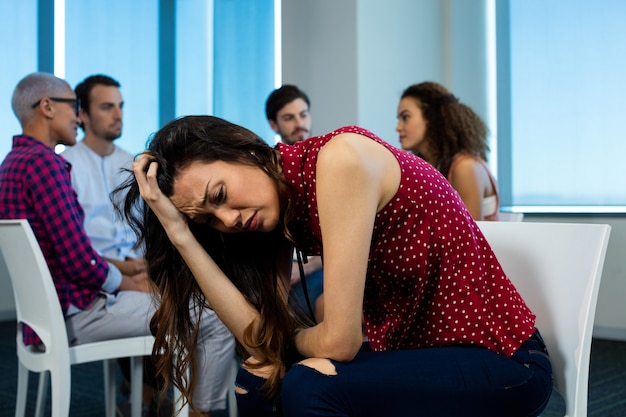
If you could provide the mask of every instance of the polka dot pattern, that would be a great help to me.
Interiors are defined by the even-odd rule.
[[[477,345],[510,357],[534,331],[535,318],[503,271],[493,252],[457,193],[440,173],[419,157],[391,146],[370,132],[353,125],[291,145],[279,144],[285,175],[295,190],[294,201],[297,216],[291,228],[306,254],[320,254],[322,241],[317,209],[315,176],[318,151],[337,134],[348,132],[361,134],[384,145],[395,155],[400,164],[402,179],[395,197],[377,214],[369,257],[364,300],[364,322],[369,342],[374,350],[408,349],[450,345]]]

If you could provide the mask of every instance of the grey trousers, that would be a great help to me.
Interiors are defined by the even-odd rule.
[[[151,294],[133,291],[121,291],[117,295],[103,294],[96,299],[88,309],[67,317],[66,320],[69,342],[73,345],[117,338],[150,335],[149,322],[155,310],[154,300]],[[193,404],[201,412],[226,409],[231,369],[234,358],[234,339],[232,335],[212,310],[205,309],[200,319],[200,327],[198,344],[196,348],[196,355],[198,366],[197,382],[193,398]]]

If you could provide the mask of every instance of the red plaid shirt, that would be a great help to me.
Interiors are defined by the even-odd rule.
[[[0,218],[11,219],[27,219],[38,241],[52,276],[63,313],[66,314],[70,304],[80,309],[88,308],[99,292],[108,275],[109,267],[107,263],[93,248],[84,228],[84,213],[71,184],[70,172],[71,166],[52,149],[34,138],[26,136],[14,136],[13,147],[0,166]],[[29,344],[37,343],[39,339],[31,329],[24,327],[24,343]]]

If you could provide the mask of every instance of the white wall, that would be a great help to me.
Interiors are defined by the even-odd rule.
[[[311,100],[312,126],[313,134],[322,134],[344,125],[359,123],[357,101],[358,97],[357,34],[357,17],[356,10],[357,0],[317,0],[313,1],[283,0],[282,7],[282,29],[283,83],[296,84],[306,92]]]
[[[449,86],[444,69],[449,51],[447,47],[448,34],[443,32],[445,16],[442,6],[445,2],[434,0],[394,0],[383,2],[372,0],[360,0],[357,12],[359,18],[357,51],[358,49],[358,123],[389,142],[399,145],[397,133],[395,132],[397,108],[400,95],[405,88],[412,84],[427,80],[439,81]]]
[[[411,84],[428,80],[443,83],[457,96],[473,108],[489,123],[488,104],[486,34],[485,23],[488,0],[388,0],[384,2],[376,0],[318,0],[314,1],[282,0],[283,82],[296,84],[310,95],[314,134],[322,134],[347,124],[357,124],[374,132],[391,143],[399,144],[395,130],[397,105],[402,91]]]

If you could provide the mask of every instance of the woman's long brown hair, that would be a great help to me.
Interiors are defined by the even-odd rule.
[[[205,162],[224,161],[258,167],[274,181],[280,197],[282,218],[279,227],[269,233],[243,233],[223,234],[203,224],[189,223],[192,233],[226,275],[260,313],[256,334],[250,325],[244,333],[244,343],[263,352],[264,360],[258,366],[272,365],[274,370],[266,385],[268,397],[274,396],[285,371],[285,358],[292,334],[299,322],[288,306],[288,281],[292,246],[287,226],[291,217],[289,200],[290,187],[282,175],[277,151],[249,130],[215,117],[207,116],[188,116],[171,122],[158,131],[149,142],[147,151],[158,163],[157,181],[162,192],[167,196],[172,196],[174,182],[178,174],[193,162]],[[191,371],[191,381],[187,380],[187,370],[195,367],[195,348],[198,336],[198,322],[193,317],[200,317],[203,309],[210,308],[189,269],[176,249],[171,243],[157,217],[142,199],[135,179],[132,174],[126,183],[117,189],[114,193],[125,193],[124,203],[118,209],[132,226],[144,246],[149,276],[158,290],[158,306],[151,322],[151,329],[156,339],[153,354],[157,369],[167,387],[172,382],[190,401],[197,374]],[[247,359],[248,354],[238,345],[240,353]]]

